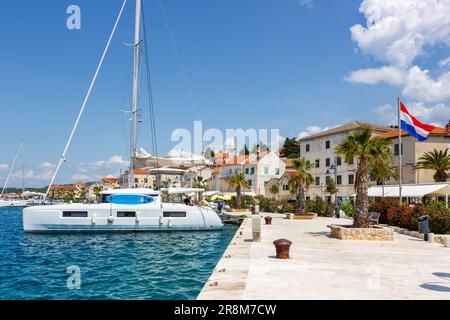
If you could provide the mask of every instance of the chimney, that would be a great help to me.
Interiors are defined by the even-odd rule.
[[[450,121],[449,121],[446,126],[446,133],[449,134],[450,134]]]

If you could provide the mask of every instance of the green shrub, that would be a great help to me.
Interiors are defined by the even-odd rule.
[[[355,208],[352,201],[348,201],[346,202],[342,202],[340,205],[340,209],[342,209],[344,211],[345,215],[349,217],[353,217],[355,212]]]
[[[237,204],[237,200],[235,196],[232,197],[231,200],[227,201],[231,208],[236,209],[250,209],[253,204],[254,204],[254,198],[248,195],[241,195],[241,205],[239,208]]]
[[[265,197],[261,195],[259,195],[255,197],[256,200],[259,205],[259,208],[261,212],[268,212],[273,213],[277,212],[278,208],[278,207],[280,204],[275,198],[271,198]]]
[[[314,213],[316,213],[320,216],[326,217],[330,217],[334,215],[334,203],[329,203],[325,201],[321,198],[317,198],[316,200],[307,200],[306,203],[306,211]]]

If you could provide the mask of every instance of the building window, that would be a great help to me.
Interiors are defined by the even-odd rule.
[[[247,183],[250,188],[252,185],[252,180],[247,180]]]
[[[337,157],[336,160],[336,162],[337,166],[341,166],[342,164],[342,158],[341,157]]]
[[[326,149],[330,149],[330,142],[328,139],[325,143],[325,147]]]
[[[169,212],[171,211],[166,211],[164,212],[163,213],[163,217],[186,217],[186,212],[178,211]]]
[[[264,167],[264,174],[267,175],[269,174],[269,168],[268,167]]]
[[[399,144],[395,144],[394,147],[394,154],[395,156],[399,156]],[[401,146],[401,152],[403,156],[403,143]]]
[[[354,175],[352,174],[351,173],[348,177],[348,183],[349,185],[353,185],[354,183]]]
[[[280,173],[280,168],[275,168],[275,175],[279,175]]]
[[[63,217],[75,217],[79,218],[82,217],[86,217],[88,216],[88,212],[86,211],[64,211],[63,213]]]
[[[307,144],[305,145],[306,151],[307,152],[311,151],[310,150],[310,144]]]
[[[315,179],[315,183],[317,186],[320,185],[320,177],[316,177]]]
[[[326,158],[326,167],[330,167],[330,158]]]
[[[320,161],[321,160],[317,159],[315,161],[315,167],[318,168],[320,167]]]
[[[138,178],[135,178],[135,183],[138,183]]]
[[[135,212],[119,211],[117,213],[117,217],[136,217],[136,213]]]
[[[336,181],[337,179],[336,183],[337,185],[341,185],[342,183],[342,177],[343,176],[340,175],[336,176]]]
[[[249,168],[245,168],[245,174],[249,174]]]
[[[288,191],[289,189],[289,185],[287,184],[283,184],[283,189],[284,191]]]
[[[250,172],[251,175],[252,173],[252,176],[255,172],[255,168],[253,167],[251,167]]]

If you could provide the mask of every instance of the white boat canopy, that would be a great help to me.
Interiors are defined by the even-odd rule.
[[[153,196],[159,195],[159,191],[148,188],[128,188],[126,189],[114,189],[104,190],[99,193],[99,194],[103,195],[104,194],[110,195],[121,194],[145,195],[155,195]]]
[[[183,194],[198,193],[206,191],[202,188],[190,188],[174,187],[170,187],[168,188],[161,188],[161,191],[170,194]]]
[[[194,155],[183,157],[184,156],[176,157],[157,157],[152,155],[144,150],[141,148],[136,151],[135,155],[132,160],[133,162],[133,167],[136,168],[164,166],[185,166],[204,165],[208,165],[212,164],[211,161],[200,155]]]
[[[402,185],[402,197],[424,197],[425,195],[444,196],[448,196],[450,193],[450,183],[434,183],[432,184],[408,184]],[[399,185],[384,185],[384,197],[399,197]],[[373,186],[368,188],[368,197],[383,197],[383,186]],[[355,196],[356,194],[352,195]]]

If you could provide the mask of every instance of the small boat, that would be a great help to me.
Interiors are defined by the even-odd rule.
[[[27,207],[32,205],[33,203],[33,201],[27,200],[14,200],[0,199],[0,208],[5,207]]]
[[[45,233],[56,232],[87,232],[136,231],[175,231],[214,230],[224,228],[221,219],[211,208],[174,203],[162,203],[161,192],[150,189],[143,188],[141,189],[121,189],[107,190],[100,192],[100,204],[69,204],[36,206],[23,209],[23,226],[25,232]]]

